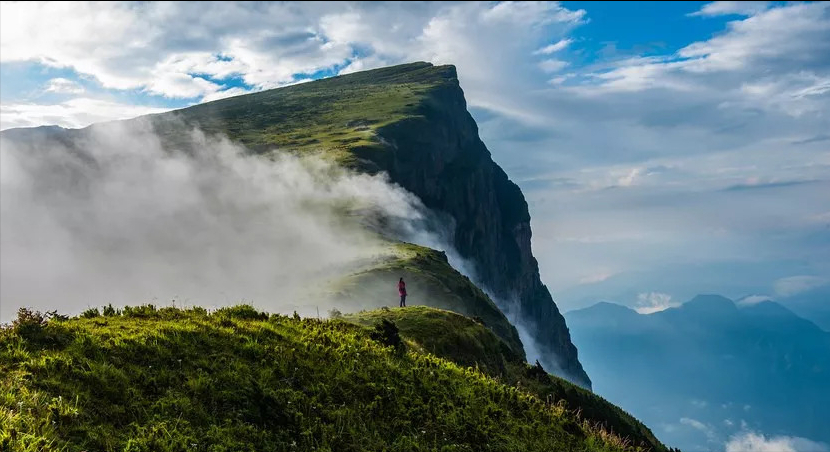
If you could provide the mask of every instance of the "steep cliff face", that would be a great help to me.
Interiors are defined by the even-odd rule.
[[[524,326],[541,355],[540,359],[547,369],[586,387],[590,387],[590,381],[579,361],[567,327],[546,286],[541,282],[537,262],[532,253],[530,219],[527,204],[520,190],[491,158],[489,151],[479,137],[476,123],[466,108],[466,102],[453,65],[434,68],[441,74],[442,82],[429,91],[417,108],[416,115],[377,129],[385,148],[369,147],[354,149],[356,154],[388,172],[393,180],[420,197],[427,207],[448,213],[455,219],[454,244],[462,256],[474,264],[476,281],[493,295],[496,302],[514,323]]]

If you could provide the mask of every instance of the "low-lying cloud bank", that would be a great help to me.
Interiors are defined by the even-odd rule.
[[[326,285],[330,279],[389,253],[381,237],[359,224],[367,218],[379,218],[402,238],[438,242],[438,236],[424,230],[427,213],[417,198],[382,176],[350,173],[317,157],[298,157],[278,152],[269,158],[249,155],[246,150],[222,137],[209,137],[194,129],[187,138],[193,144],[193,152],[166,150],[148,123],[132,121],[91,128],[72,143],[61,144],[53,140],[12,141],[5,136],[2,143],[0,254],[0,319],[7,322],[21,305],[76,314],[87,307],[105,304],[169,303],[174,299],[181,303],[214,306],[248,301],[272,311],[289,302],[296,303],[306,291]]]
[[[826,444],[812,441],[806,438],[786,436],[766,436],[762,434],[754,432],[744,432],[730,438],[725,447],[725,452],[826,452],[830,451],[830,447]]]

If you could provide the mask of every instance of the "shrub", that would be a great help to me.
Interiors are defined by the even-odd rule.
[[[137,306],[136,307],[126,306],[123,311],[124,316],[128,317],[143,318],[153,317],[156,313],[156,309],[154,305],[150,304],[145,305]]]
[[[36,345],[45,346],[52,346],[64,343],[70,338],[64,327],[49,325],[50,320],[59,321],[65,321],[69,317],[60,315],[55,311],[50,311],[45,314],[23,307],[18,310],[18,315],[12,324],[12,329],[21,337]]]
[[[399,353],[403,353],[405,350],[405,345],[399,334],[399,330],[396,324],[386,319],[383,319],[376,324],[374,329],[370,334],[372,339],[384,345],[393,347]]]
[[[331,319],[338,319],[342,318],[343,315],[341,311],[340,311],[336,308],[332,308],[332,309],[328,311],[328,314]]]
[[[90,308],[86,310],[81,314],[81,317],[86,318],[93,318],[97,317],[101,315],[99,310],[97,309],[99,308]]]
[[[233,319],[248,320],[268,320],[268,314],[257,311],[252,305],[238,305],[231,307],[223,308],[217,311],[217,314],[221,316],[223,315]]]
[[[25,307],[21,307],[18,311],[17,317],[13,322],[12,326],[17,334],[26,339],[33,340],[42,335],[43,328],[45,327],[48,320],[47,317],[38,311],[34,311]]]
[[[120,310],[116,310],[112,305],[111,303],[109,304],[103,308],[103,315],[107,317],[109,317],[116,316],[121,314]]]

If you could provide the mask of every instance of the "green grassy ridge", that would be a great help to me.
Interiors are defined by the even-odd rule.
[[[357,166],[354,150],[380,149],[384,147],[376,135],[376,130],[404,119],[419,117],[420,105],[428,99],[428,94],[437,87],[447,83],[458,83],[454,66],[434,66],[428,63],[419,62],[354,73],[210,102],[170,112],[146,116],[166,145],[188,147],[187,136],[181,132],[188,127],[196,126],[207,134],[223,134],[257,152],[266,152],[277,148],[298,152],[318,152],[335,158],[338,162],[347,166]]]
[[[475,320],[453,312],[421,306],[413,307],[376,310],[344,315],[344,320],[366,326],[371,326],[384,319],[394,322],[399,329],[401,336],[417,348],[453,362],[463,367],[475,367],[484,373],[509,385],[519,387],[537,396],[543,400],[564,401],[566,408],[579,412],[581,417],[627,439],[633,444],[641,445],[655,451],[667,451],[665,447],[646,426],[628,413],[597,395],[563,379],[549,374],[540,368],[528,365],[522,356],[515,355],[507,345],[483,325]]]
[[[427,247],[402,242],[393,245],[393,251],[388,258],[372,266],[342,278],[333,285],[331,290],[335,293],[334,298],[342,301],[344,311],[348,310],[348,305],[380,307],[386,305],[391,305],[397,301],[394,295],[385,299],[376,299],[378,292],[375,287],[383,283],[393,291],[400,276],[405,278],[409,294],[407,301],[408,305],[424,305],[447,310],[471,317],[477,317],[500,338],[504,341],[514,354],[524,360],[524,349],[516,329],[490,298],[468,278],[459,272],[450,265],[444,253]]]
[[[0,449],[14,451],[263,451],[267,450],[374,451],[613,451],[634,450],[615,437],[579,420],[565,410],[480,373],[415,349],[402,353],[373,339],[367,329],[344,322],[262,314],[247,306],[228,307],[211,314],[200,308],[185,310],[145,306],[103,316],[91,311],[80,318],[31,321],[0,331]]]
[[[509,364],[516,362],[524,362],[523,358],[513,352],[509,346],[495,335],[485,326],[465,316],[449,311],[423,306],[375,310],[343,315],[342,319],[351,322],[370,327],[385,319],[396,323],[402,337],[411,341],[412,345],[423,351],[449,360],[463,367],[477,367],[484,373],[491,376],[506,376]]]

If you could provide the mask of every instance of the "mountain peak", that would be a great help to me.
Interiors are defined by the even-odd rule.
[[[702,294],[696,296],[691,300],[681,305],[679,309],[696,311],[719,312],[729,312],[736,311],[737,307],[731,299],[715,294]]]

